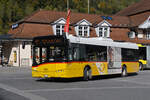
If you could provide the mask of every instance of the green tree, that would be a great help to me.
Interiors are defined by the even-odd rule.
[[[67,0],[0,0],[0,34],[5,33],[9,30],[11,24],[29,15],[33,12],[39,9],[43,9],[61,11],[66,11],[67,9]],[[131,4],[132,4],[141,0],[89,0],[90,2],[90,13],[99,14],[108,14],[106,15],[114,14],[122,9],[123,9]],[[73,12],[78,12],[87,13],[88,11],[88,0],[68,0],[69,2],[69,7],[72,11]]]

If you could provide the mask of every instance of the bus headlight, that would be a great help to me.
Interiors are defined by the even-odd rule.
[[[44,75],[45,78],[49,77],[47,76],[49,75]]]
[[[64,70],[58,70],[55,72],[64,72]]]
[[[32,68],[32,71],[37,71],[37,68]]]

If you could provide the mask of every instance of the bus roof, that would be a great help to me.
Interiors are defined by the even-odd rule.
[[[137,44],[129,42],[115,42],[111,39],[105,39],[97,37],[95,38],[89,38],[77,37],[70,35],[67,37],[69,39],[71,43],[87,44],[92,45],[107,46],[117,47],[131,49],[138,49],[139,48]]]

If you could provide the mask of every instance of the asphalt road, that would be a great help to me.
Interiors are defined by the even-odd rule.
[[[90,81],[86,82],[81,80],[82,79],[61,80],[56,80],[58,79],[52,80],[37,80],[31,77],[31,70],[25,68],[21,69],[15,68],[1,68],[0,66],[0,100],[145,100],[143,99],[148,100],[150,99],[150,70],[145,70],[141,72],[138,72],[138,74],[134,74],[123,78],[118,75],[113,76],[109,76],[97,77]]]

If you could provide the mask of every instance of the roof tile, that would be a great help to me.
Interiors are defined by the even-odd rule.
[[[131,5],[117,13],[116,15],[128,16],[139,13],[149,10],[150,10],[150,0],[142,0],[136,3]]]
[[[13,33],[11,34],[15,33],[13,36],[15,38],[32,38],[36,36],[40,36],[51,35],[53,34],[53,30],[51,26],[49,25],[41,24],[37,24],[23,23],[25,24],[21,24],[19,28],[18,26],[18,30],[21,30],[16,33],[14,31],[12,30],[9,31],[10,34]]]
[[[60,18],[65,18],[66,20],[66,17],[67,13],[65,12],[52,11],[46,10],[40,10],[34,14],[32,15],[34,16],[31,16],[25,19],[24,21],[27,22],[31,22],[46,23],[52,23]],[[71,24],[75,24],[80,21],[84,19],[88,21],[93,24],[93,25],[98,24],[102,21],[104,20],[101,17],[101,15],[93,14],[77,13],[71,12],[70,23]],[[122,16],[109,16],[112,17],[112,20],[107,20],[110,24],[114,25],[115,24],[119,25],[122,24],[129,24],[129,21],[128,17]]]

